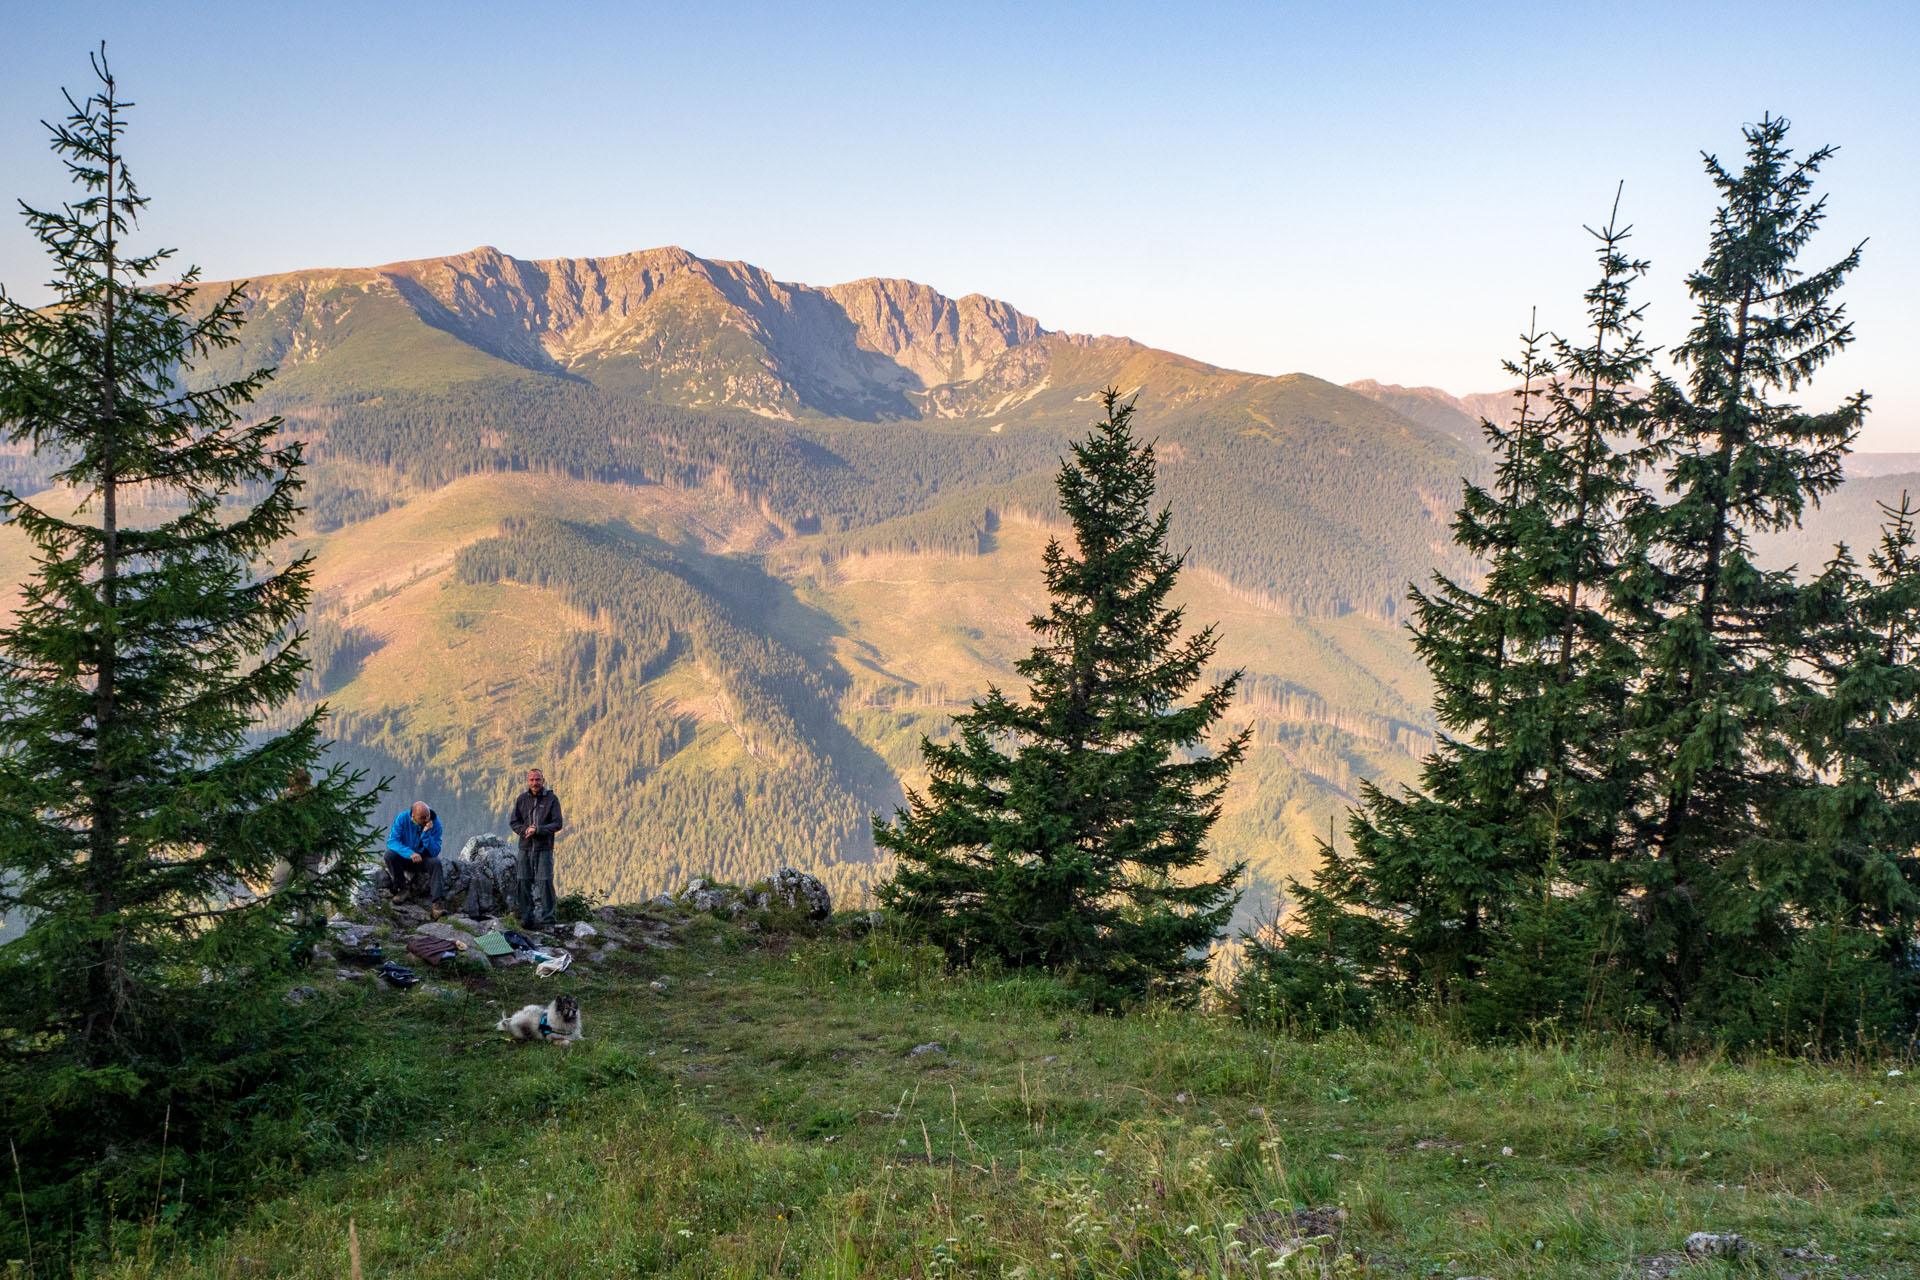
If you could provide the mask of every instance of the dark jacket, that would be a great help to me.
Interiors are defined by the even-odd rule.
[[[515,801],[510,816],[510,829],[520,838],[519,847],[522,852],[548,851],[552,849],[554,833],[562,829],[563,821],[560,804],[557,795],[550,787],[536,798],[530,790],[524,790]]]
[[[387,843],[388,852],[409,860],[414,853],[421,853],[430,858],[438,858],[442,847],[442,827],[436,813],[432,813],[429,825],[424,828],[413,822],[410,809],[398,813],[390,828]]]

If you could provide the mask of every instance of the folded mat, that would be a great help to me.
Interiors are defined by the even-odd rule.
[[[449,955],[457,953],[457,948],[454,943],[445,939],[426,935],[417,935],[407,939],[405,946],[408,951],[430,964],[436,965]]]

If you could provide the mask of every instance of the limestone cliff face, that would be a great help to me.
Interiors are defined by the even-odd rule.
[[[954,301],[925,286],[906,280],[871,278],[831,287],[822,292],[854,323],[859,346],[890,358],[917,378],[918,389],[978,379],[1001,352],[1036,340],[1046,333],[1035,321],[1004,303],[975,293]]]
[[[976,294],[954,299],[910,280],[871,278],[823,288],[785,282],[750,264],[702,258],[674,246],[605,258],[522,260],[487,246],[466,253],[355,270],[300,272],[254,281],[248,292],[255,317],[275,320],[276,334],[264,336],[263,354],[296,364],[326,346],[309,313],[366,299],[377,305],[402,304],[424,322],[487,354],[523,367],[639,386],[687,403],[743,408],[782,417],[810,411],[857,417],[918,417],[929,403],[976,399],[975,392],[1007,393],[1010,372],[1045,370],[1037,345],[1052,334],[1008,304]],[[1031,348],[1027,357],[1009,360],[1007,354]]]

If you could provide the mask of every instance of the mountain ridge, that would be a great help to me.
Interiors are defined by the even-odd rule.
[[[581,376],[596,382],[630,383],[617,367],[622,360],[672,366],[695,375],[666,386],[670,398],[691,404],[712,403],[787,420],[810,411],[824,416],[925,417],[908,397],[991,377],[1009,352],[1039,344],[1138,349],[1131,339],[1052,331],[1008,303],[974,292],[955,298],[913,280],[874,276],[822,287],[790,282],[743,261],[705,258],[673,245],[606,257],[523,259],[483,245],[464,253],[360,267],[299,270],[201,286],[216,291],[244,283],[249,314],[274,316],[290,330],[351,302],[351,290],[401,304],[422,322],[504,362],[539,373]],[[696,352],[686,335],[716,328],[745,349]],[[267,355],[282,366],[302,364],[318,345],[290,338]],[[736,366],[717,389],[698,374],[730,363]]]
[[[1503,425],[1510,423],[1516,413],[1512,390],[1455,395],[1434,386],[1406,386],[1369,379],[1361,379],[1344,384],[1346,389],[1368,397],[1409,419],[1445,432],[1460,440],[1477,445],[1481,440],[1481,423],[1483,419]]]

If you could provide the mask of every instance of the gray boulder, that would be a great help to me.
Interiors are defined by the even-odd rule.
[[[851,935],[856,936],[880,929],[885,923],[885,914],[879,910],[872,910],[851,915],[845,922],[846,931]]]
[[[693,891],[691,897],[691,906],[694,911],[706,913],[731,912],[735,904],[730,894],[720,889],[710,889],[702,887]],[[695,884],[703,884],[697,880]]]
[[[484,849],[507,847],[504,838],[494,833],[484,833],[470,838],[462,847],[458,855],[462,861],[472,862],[478,860]]]
[[[832,901],[830,892],[818,878],[790,867],[780,867],[770,880],[770,891],[752,894],[753,906],[766,907],[778,902],[791,909],[805,908],[810,919],[823,920],[832,914]]]
[[[1749,1246],[1739,1235],[1731,1233],[1696,1232],[1687,1237],[1684,1246],[1687,1255],[1694,1258],[1729,1258],[1738,1257],[1748,1252]]]
[[[328,927],[331,934],[344,949],[351,950],[357,949],[379,932],[378,926],[365,923],[352,921],[343,918],[329,921]]]
[[[386,905],[392,895],[392,882],[383,860],[370,865],[350,895],[350,903],[356,908],[365,910]]]
[[[829,890],[816,876],[787,867],[778,869],[774,878],[774,891],[790,907],[806,905],[810,919],[823,920],[830,916],[832,911],[832,899]]]
[[[454,923],[455,917],[446,920],[431,922],[418,926],[416,933],[454,943],[458,946],[465,946],[474,936]]]
[[[463,868],[467,896],[462,913],[476,920],[508,914],[518,893],[518,871],[516,855],[503,838],[492,832],[473,837],[464,845],[455,863]]]
[[[474,864],[458,858],[442,857],[443,901],[459,901],[470,892],[474,876]]]

